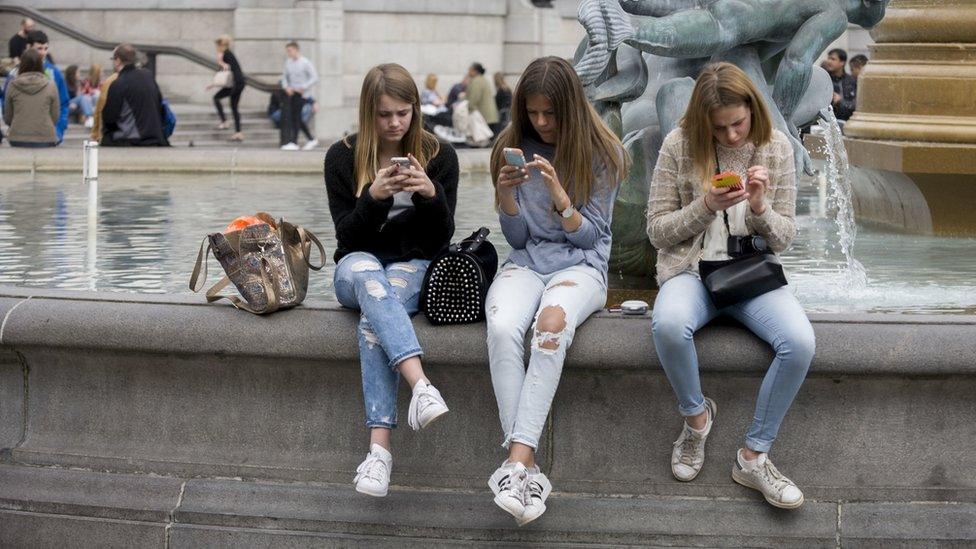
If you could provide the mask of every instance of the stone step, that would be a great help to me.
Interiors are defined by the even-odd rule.
[[[976,540],[976,504],[947,505],[940,502],[845,502],[807,500],[802,508],[792,511],[774,509],[745,488],[733,498],[717,499],[658,496],[631,497],[617,494],[577,494],[554,491],[547,502],[547,514],[520,529],[509,515],[495,506],[486,485],[475,491],[423,490],[395,484],[386,498],[370,498],[356,493],[349,482],[340,485],[158,476],[0,465],[0,546],[42,545],[67,546],[82,540],[106,546],[125,538],[130,546],[160,547],[284,545],[298,547],[339,544],[346,546],[430,546],[502,544],[616,546],[624,545],[781,547],[788,544],[815,547],[894,543],[904,545],[968,544]]]

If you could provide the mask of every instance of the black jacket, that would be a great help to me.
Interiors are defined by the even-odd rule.
[[[102,146],[169,146],[163,132],[163,122],[165,115],[161,93],[151,73],[147,70],[127,65],[120,72],[118,77],[108,89],[106,101],[102,112],[103,128]]]
[[[360,251],[371,253],[384,263],[413,259],[430,259],[448,246],[455,229],[454,220],[459,172],[457,155],[450,145],[441,142],[438,154],[428,162],[427,173],[436,190],[435,196],[429,200],[414,192],[412,198],[413,206],[388,220],[388,213],[394,202],[393,198],[377,201],[371,197],[368,184],[359,197],[355,196],[354,158],[357,135],[352,135],[333,144],[325,156],[324,175],[331,215],[336,228],[337,248],[333,259],[338,263],[341,258],[351,252]]]
[[[831,76],[833,84],[834,92],[842,96],[839,103],[833,105],[835,116],[840,120],[848,120],[855,111],[857,90],[857,80],[850,74],[845,73],[840,77]]]

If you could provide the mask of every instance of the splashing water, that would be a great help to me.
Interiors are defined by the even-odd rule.
[[[864,291],[867,284],[867,275],[863,265],[852,255],[857,232],[855,221],[850,172],[850,167],[841,129],[831,107],[824,110],[818,123],[823,132],[825,143],[824,152],[827,158],[825,175],[828,185],[827,197],[829,210],[835,213],[835,222],[838,232],[840,249],[844,256],[846,265],[842,269],[842,279],[849,294],[856,294]]]

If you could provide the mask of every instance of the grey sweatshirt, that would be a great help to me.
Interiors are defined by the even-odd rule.
[[[282,87],[300,88],[304,90],[302,94],[306,99],[313,96],[313,87],[319,80],[316,70],[309,60],[305,56],[301,56],[297,59],[293,61],[290,57],[286,59],[284,71],[281,83]]]
[[[596,177],[589,201],[585,204],[574,204],[584,218],[581,225],[575,232],[567,233],[562,225],[560,215],[555,212],[551,197],[545,183],[537,169],[529,168],[530,179],[516,187],[515,199],[519,206],[519,213],[513,217],[499,210],[501,229],[512,249],[508,261],[542,274],[548,274],[580,264],[588,265],[601,273],[606,284],[611,242],[611,221],[613,208],[619,186],[601,163],[596,170]],[[554,147],[528,139],[521,146],[527,162],[531,162],[533,155],[538,154],[552,162],[554,157]]]

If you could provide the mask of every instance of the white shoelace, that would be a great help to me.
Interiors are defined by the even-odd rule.
[[[766,484],[770,486],[781,496],[785,489],[791,486],[795,486],[791,480],[780,473],[768,458],[756,469],[758,474]]]
[[[691,467],[695,467],[697,460],[698,460],[701,446],[704,442],[704,437],[694,433],[686,424],[685,429],[684,437],[680,442],[680,449],[679,462]]]
[[[505,492],[511,491],[518,495],[520,500],[525,504],[526,500],[527,481],[528,479],[527,471],[523,470],[517,472],[514,468],[509,474],[501,479],[499,483],[500,491]]]
[[[357,469],[357,474],[353,482],[357,482],[363,478],[376,482],[381,482],[388,474],[386,463],[380,457],[373,454],[369,454],[366,459]]]

